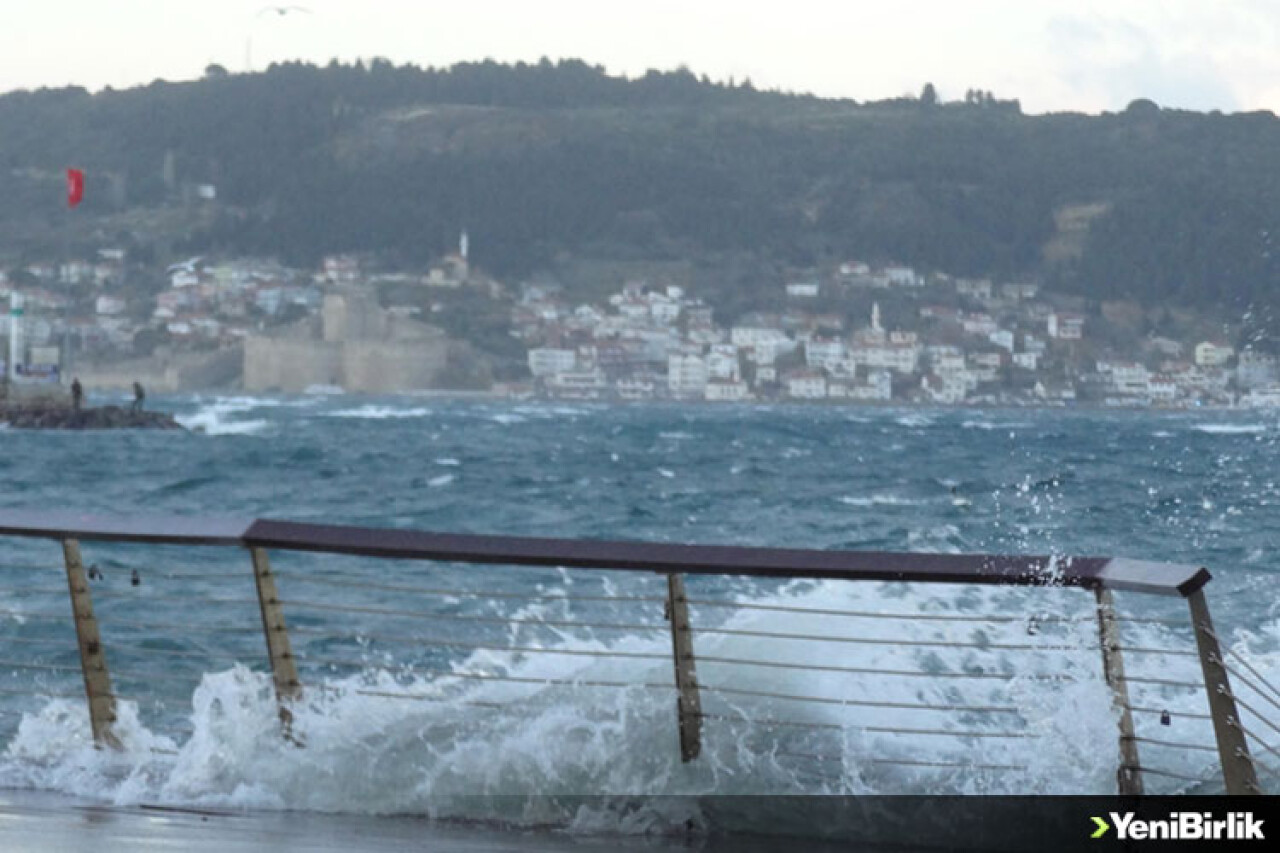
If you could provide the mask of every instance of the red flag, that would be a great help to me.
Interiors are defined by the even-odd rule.
[[[68,206],[73,208],[80,204],[84,195],[84,174],[82,170],[74,168],[68,168],[66,171],[67,183],[67,196]]]

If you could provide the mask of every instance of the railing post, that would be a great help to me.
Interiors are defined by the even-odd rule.
[[[1187,596],[1196,639],[1227,795],[1259,794],[1256,772],[1240,720],[1238,711],[1217,637],[1214,631],[1206,598],[1201,588]]]
[[[1099,586],[1095,591],[1101,648],[1105,678],[1112,692],[1113,704],[1119,712],[1119,748],[1121,763],[1117,771],[1118,793],[1122,795],[1143,795],[1143,782],[1141,778],[1139,752],[1129,698],[1112,591]]]
[[[287,703],[300,695],[301,687],[274,578],[271,569],[267,553],[263,548],[250,548],[264,632],[281,722],[287,736],[291,738],[292,714]]]
[[[668,574],[668,591],[666,605],[666,616],[670,623],[676,685],[678,690],[677,709],[680,746],[682,762],[689,762],[700,755],[702,719],[686,593],[682,574]]]
[[[122,747],[112,728],[116,720],[116,701],[112,691],[109,672],[97,622],[94,615],[91,596],[82,559],[78,540],[66,537],[62,542],[64,559],[88,705],[93,740],[96,746]]]

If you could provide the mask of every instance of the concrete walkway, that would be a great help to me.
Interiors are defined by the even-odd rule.
[[[765,853],[797,849],[795,840],[752,838],[663,838],[575,837],[548,831],[500,831],[491,828],[443,825],[415,818],[355,816],[302,813],[242,812],[139,806],[119,807],[47,793],[0,790],[0,851],[7,853],[236,853],[395,853],[423,850],[469,853],[658,853],[677,851]],[[807,850],[835,850],[836,846],[802,844]]]

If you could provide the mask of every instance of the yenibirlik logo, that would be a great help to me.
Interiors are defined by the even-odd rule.
[[[1110,812],[1109,816],[1114,826],[1116,840],[1266,840],[1262,830],[1264,820],[1254,818],[1251,812],[1231,812],[1223,819],[1214,819],[1212,812],[1171,812],[1168,820],[1145,820],[1136,818],[1133,812],[1124,813]],[[1095,815],[1092,819],[1096,827],[1090,838],[1097,839],[1106,836],[1112,827],[1107,821]]]

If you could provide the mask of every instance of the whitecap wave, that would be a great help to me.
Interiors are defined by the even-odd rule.
[[[239,666],[205,675],[191,697],[191,737],[180,743],[143,727],[131,702],[120,704],[122,752],[92,749],[83,703],[54,699],[40,712],[26,715],[0,760],[0,786],[49,789],[118,802],[432,816],[528,826],[549,824],[588,833],[679,829],[691,815],[662,813],[663,799],[647,799],[641,811],[589,811],[557,798],[591,795],[650,798],[676,794],[1019,794],[1112,793],[1118,720],[1097,659],[1092,599],[1078,590],[798,582],[774,594],[728,597],[754,606],[717,619],[701,610],[694,616],[714,629],[697,637],[704,723],[702,756],[683,764],[675,744],[669,639],[660,632],[605,641],[582,629],[542,645],[526,637],[519,644],[534,651],[478,650],[435,678],[374,662],[360,675],[308,682],[304,697],[292,706],[293,730],[302,750],[282,737],[270,677]],[[1171,712],[1171,731],[1140,718],[1138,731],[1186,742],[1213,744],[1202,695],[1137,683],[1133,705],[1155,704]],[[1132,676],[1197,681],[1195,657],[1134,660]],[[1158,754],[1159,766],[1179,775],[1207,776],[1199,754],[1179,749]],[[1134,626],[1138,645],[1178,648],[1164,628]],[[1148,790],[1162,794],[1187,790],[1177,779],[1152,776]],[[1251,665],[1270,675],[1280,664],[1275,655],[1249,654]],[[778,638],[789,633],[829,638],[802,644]],[[526,620],[542,612],[532,605],[516,614]],[[991,614],[1014,614],[1007,622],[981,621]],[[770,666],[733,664],[730,660],[771,662]],[[900,642],[908,625],[912,644]]]
[[[920,506],[926,504],[924,500],[904,498],[892,495],[875,494],[868,496],[839,496],[838,501],[843,504],[858,507],[885,506]]]
[[[1267,432],[1268,426],[1261,424],[1244,424],[1219,423],[1215,424],[1197,424],[1192,428],[1198,431],[1209,434],[1227,435],[1240,434],[1258,434]]]
[[[1006,430],[1014,430],[1030,428],[1032,424],[1024,422],[1001,422],[982,420],[967,420],[962,422],[961,427],[967,429],[976,429],[989,431]]]
[[[263,419],[238,419],[236,415],[242,415],[261,407],[269,407],[281,405],[280,401],[252,398],[221,398],[199,408],[195,413],[175,415],[175,420],[189,430],[213,436],[248,435],[258,435],[269,429],[270,421]]]
[[[364,419],[377,420],[419,418],[428,416],[432,414],[432,409],[424,407],[409,407],[405,408],[386,405],[367,404],[356,408],[338,410],[324,413],[324,417],[337,418]]]

